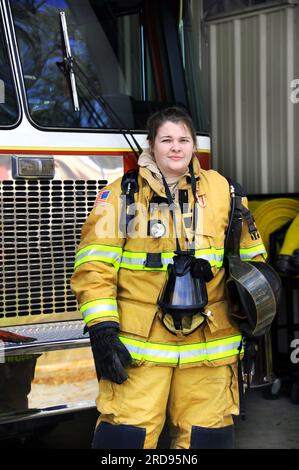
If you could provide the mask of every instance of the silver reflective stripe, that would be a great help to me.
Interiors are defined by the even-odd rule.
[[[187,351],[183,351],[180,353],[180,357],[183,361],[183,359],[191,358],[195,356],[198,357],[198,356],[202,356],[202,360],[206,359],[207,357],[207,352],[206,345],[204,342],[202,345],[203,347],[198,348],[200,349],[195,349]]]
[[[130,268],[134,269],[134,267],[141,268],[143,267],[146,260],[146,254],[140,253],[135,257],[133,252],[123,252],[122,259],[121,257],[120,267]],[[201,258],[209,261],[211,265],[217,265],[218,267],[222,265],[223,261],[223,253],[213,253],[212,250],[206,249],[204,254],[199,251],[201,250],[196,250],[195,254],[196,258]],[[161,260],[162,266],[166,268],[169,264],[173,264],[173,256],[167,254],[166,256],[162,252]],[[210,251],[210,253],[206,253],[206,251]]]
[[[195,253],[195,257],[198,258],[204,259],[210,262],[210,264],[216,263],[218,264],[223,262],[223,254],[218,254],[214,253],[208,254],[200,254]]]
[[[168,360],[168,362],[178,362],[179,355],[178,351],[160,350],[143,347],[130,344],[128,344],[124,341],[126,347],[132,355],[137,355],[141,357],[146,358],[146,357],[159,360],[160,359]]]
[[[261,255],[266,254],[266,250],[259,250],[255,252],[252,252],[240,253],[240,256],[241,260],[246,260],[251,259],[258,255]]]
[[[79,253],[76,257],[76,263],[77,263],[84,258],[89,257],[98,258],[96,257],[103,258],[108,258],[115,262],[119,263],[121,259],[121,253],[117,252],[103,250],[97,249],[92,249],[87,251]]]
[[[209,343],[203,344],[203,348],[195,349],[187,351],[182,351],[180,355],[181,359],[185,359],[195,357],[202,356],[202,360],[206,359],[211,360],[211,356],[222,354],[220,358],[225,357],[225,353],[231,351],[237,350],[240,345],[240,340],[232,343],[224,344],[219,344],[218,346],[208,347]]]
[[[241,335],[237,335],[205,343],[201,343],[186,345],[168,345],[148,342],[144,342],[123,336],[120,336],[120,340],[124,343],[126,347],[134,359],[139,360],[144,360],[150,362],[162,363],[179,364],[177,363],[185,364],[206,361],[211,361],[220,360],[229,356],[238,355],[241,342]]]
[[[93,300],[81,305],[80,310],[81,313],[85,322],[87,323],[92,320],[108,317],[112,317],[118,320],[117,302],[115,298],[104,298],[98,299]]]
[[[89,247],[85,247],[77,253],[75,260],[75,269],[82,265],[81,264],[101,261],[105,263],[111,263],[114,267],[114,268],[118,270],[121,257],[122,249],[118,251],[113,251],[113,247],[108,247],[104,249],[97,248],[93,248],[87,249]]]
[[[130,258],[123,255],[121,259],[121,265],[124,264],[132,266],[135,265],[142,266],[144,265],[145,257],[143,258]]]
[[[90,315],[93,314],[102,312],[115,311],[117,312],[117,305],[105,304],[99,304],[88,308],[82,312],[82,309],[81,312],[84,318],[85,318]]]
[[[267,253],[265,247],[263,243],[260,243],[256,245],[251,247],[240,247],[240,258],[243,260],[249,260],[253,258],[258,255],[267,255]]]
[[[126,264],[124,265],[135,266],[143,266],[146,260],[146,255],[141,258],[141,257],[136,258],[128,257],[124,254],[123,255],[121,261],[121,265]],[[164,265],[166,266],[169,264],[173,264],[173,258],[165,258],[161,257],[161,262],[164,267]]]

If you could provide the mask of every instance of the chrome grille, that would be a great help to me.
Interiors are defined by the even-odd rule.
[[[73,271],[75,250],[80,240],[81,228],[94,203],[97,193],[106,185],[108,181],[54,180],[50,181],[34,180],[18,180],[14,181],[0,181],[0,319],[36,315],[64,314],[66,312],[76,312],[77,308],[76,301],[70,289],[69,281]]]

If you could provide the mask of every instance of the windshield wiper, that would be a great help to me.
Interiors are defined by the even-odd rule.
[[[136,158],[137,160],[142,151],[142,149],[131,131],[124,123],[100,93],[97,97],[90,86],[84,82],[90,83],[83,69],[79,64],[77,60],[72,56],[69,41],[65,12],[61,10],[60,15],[63,48],[64,52],[64,62],[56,62],[57,66],[70,81],[74,107],[74,111],[80,111],[74,69],[75,66],[78,79],[78,88],[83,97],[82,100],[83,104],[89,113],[92,119],[97,123],[97,119],[101,122],[101,126],[108,129],[100,115],[96,110],[91,101],[86,95],[84,98],[84,88],[90,96],[91,95],[95,102],[102,108],[109,119],[115,124],[117,129],[124,137]],[[137,152],[136,150],[126,135],[127,133],[132,139],[137,149]]]
[[[80,111],[77,89],[76,84],[76,80],[74,72],[73,67],[74,60],[71,51],[69,37],[67,27],[65,12],[61,10],[60,14],[60,18],[61,34],[63,49],[64,56],[63,57],[63,62],[58,65],[63,66],[65,74],[69,78],[69,82],[72,96],[74,111]]]

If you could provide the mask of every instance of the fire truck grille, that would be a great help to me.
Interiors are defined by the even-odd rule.
[[[106,185],[108,181],[58,181],[17,180],[0,182],[0,318],[7,318],[40,315],[63,314],[67,312],[77,312],[76,300],[70,289],[70,278],[73,271],[75,250],[80,240],[81,228],[88,214],[92,209],[97,194],[101,188]]]

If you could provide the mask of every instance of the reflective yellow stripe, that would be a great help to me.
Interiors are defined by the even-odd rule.
[[[75,259],[75,269],[79,267],[82,264],[88,262],[96,262],[100,261],[111,264],[118,270],[121,258],[122,251],[123,251],[121,247],[105,245],[88,245],[77,252]]]
[[[90,301],[80,306],[80,311],[82,315],[85,322],[87,323],[92,320],[100,318],[113,317],[117,319],[119,318],[117,308],[117,303],[115,299],[111,298],[101,298],[103,299],[98,299]]]
[[[129,351],[133,359],[140,360],[145,360],[148,362],[165,363],[178,364],[178,350],[176,345],[166,345],[155,343],[131,339],[121,335],[120,340],[124,343],[126,347]]]
[[[122,268],[133,270],[156,270],[163,271],[167,270],[168,264],[173,264],[173,258],[176,254],[173,252],[161,252],[161,258],[162,268],[149,268],[144,266],[147,257],[147,253],[141,252],[123,251],[120,266]],[[205,259],[210,262],[211,266],[221,267],[223,264],[224,249],[212,247],[213,248],[201,249],[195,251],[195,257]]]
[[[147,257],[147,253],[143,252],[134,252],[124,251],[122,255],[121,264],[120,262],[120,267],[132,270],[148,270],[152,271],[156,270],[161,271],[166,271],[168,264],[173,263],[174,252],[167,252],[161,253],[161,258],[162,268],[153,268],[145,267],[144,265]]]
[[[224,249],[225,248],[220,248],[212,247],[208,249],[203,249],[195,250],[195,257],[197,258],[201,258],[205,259],[210,262],[211,267],[212,266],[220,267],[223,265]]]
[[[200,363],[198,362],[221,360],[228,357],[237,356],[240,352],[240,348],[242,337],[241,335],[236,335],[221,339],[205,343],[196,343],[188,345],[168,345],[137,340],[125,337],[124,335],[120,335],[120,339],[129,351],[133,359],[140,360],[144,360],[148,362],[177,364]]]
[[[261,243],[259,244],[249,248],[240,248],[240,258],[244,261],[248,261],[260,254],[263,255],[267,255],[267,253],[265,247],[263,243]]]
[[[239,354],[239,350],[242,338],[241,334],[205,343],[201,343],[196,345],[190,345],[193,347],[183,347],[184,349],[181,354],[181,358],[180,363],[183,364],[193,363],[205,361],[210,361],[221,360],[228,357],[234,356]]]

